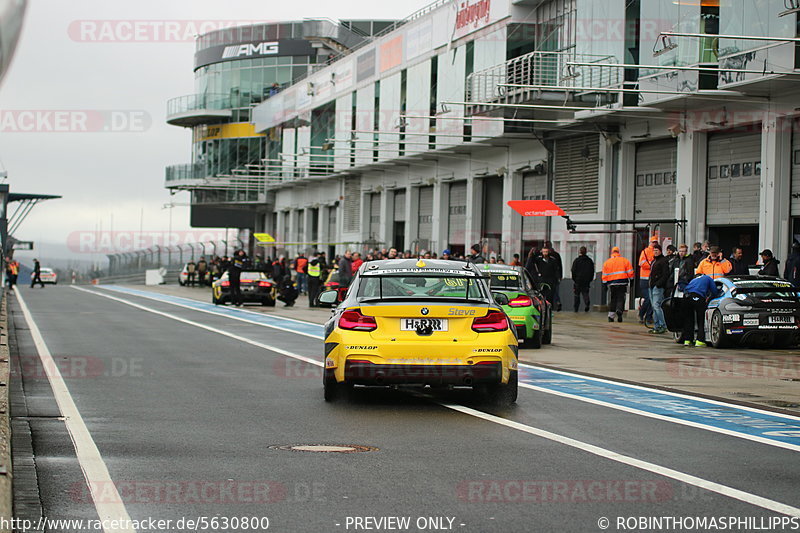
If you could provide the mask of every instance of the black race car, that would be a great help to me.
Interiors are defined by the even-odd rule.
[[[783,347],[800,343],[800,302],[797,289],[788,281],[780,278],[768,276],[731,276],[715,280],[716,287],[721,291],[721,295],[709,301],[705,317],[706,339],[716,348],[722,348],[736,344],[744,344],[762,347]],[[662,305],[668,329],[678,335],[683,328],[684,312],[675,297],[667,299]]]
[[[240,285],[242,296],[242,301],[246,303],[251,302],[256,303],[260,303],[265,306],[275,306],[276,288],[275,282],[267,277],[265,273],[260,271],[242,271],[240,278]],[[226,271],[220,279],[216,280],[212,285],[212,302],[216,305],[231,303],[231,294],[229,277]]]

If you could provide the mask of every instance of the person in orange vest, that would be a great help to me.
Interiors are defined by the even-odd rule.
[[[643,302],[639,310],[639,323],[646,324],[652,322],[653,318],[653,311],[650,299],[650,293],[649,281],[652,264],[655,260],[654,247],[658,242],[658,237],[654,235],[650,239],[649,246],[642,251],[639,258],[639,281],[640,291],[643,297]]]
[[[6,280],[10,291],[13,291],[15,284],[16,286],[19,270],[19,263],[8,257],[6,265]]]
[[[602,272],[602,282],[608,288],[609,294],[609,305],[608,322],[614,322],[615,315],[618,322],[622,322],[622,317],[625,306],[627,291],[630,280],[634,278],[634,270],[632,265],[628,259],[621,256],[620,251],[618,247],[613,247],[610,258],[604,262]]]
[[[696,270],[696,274],[701,274],[710,276],[713,279],[717,279],[725,276],[732,271],[733,266],[728,260],[723,258],[721,248],[717,246],[711,246],[709,256],[702,260],[699,264]]]

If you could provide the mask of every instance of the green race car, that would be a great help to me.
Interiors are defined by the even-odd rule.
[[[516,326],[520,346],[532,347],[538,349],[544,344],[550,344],[552,339],[552,309],[551,305],[538,290],[530,275],[524,268],[505,265],[486,264],[482,266],[483,273],[491,277],[491,289],[493,293],[502,293],[508,297],[509,303],[502,306],[505,312]]]

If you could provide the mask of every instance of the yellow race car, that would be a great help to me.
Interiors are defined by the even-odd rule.
[[[516,329],[501,307],[508,299],[504,294],[492,294],[486,278],[472,263],[438,260],[397,259],[368,262],[361,266],[346,295],[332,291],[323,292],[318,298],[320,304],[337,305],[325,327],[324,399],[333,402],[355,385],[380,386],[406,385],[472,387],[493,403],[507,405],[517,401],[518,350]]]

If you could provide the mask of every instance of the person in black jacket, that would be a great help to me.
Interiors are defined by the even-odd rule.
[[[41,268],[40,263],[38,259],[34,259],[34,266],[33,271],[31,275],[31,282],[30,287],[33,288],[36,283],[39,283],[41,288],[44,288],[44,284],[41,279]]]
[[[682,243],[679,247],[679,252],[678,254],[681,259],[679,265],[677,287],[682,293],[688,284],[693,278],[694,280],[696,268],[693,256],[688,251],[688,246]]]
[[[732,265],[732,269],[729,275],[749,275],[749,266],[747,261],[743,259],[743,248],[739,246],[735,247],[731,256],[730,261]]]
[[[676,277],[675,272],[680,269],[681,257],[677,252],[677,248],[671,244],[667,246],[667,252],[665,257],[667,258],[670,273],[665,290],[665,297],[670,296],[675,286]]]
[[[795,287],[800,288],[800,244],[796,240],[792,246],[792,253],[787,260],[784,271],[784,278],[793,283]]]
[[[761,270],[759,270],[758,275],[763,276],[773,276],[778,277],[779,275],[778,260],[774,258],[772,251],[768,249],[766,249],[761,252],[762,266]]]
[[[581,295],[585,304],[584,311],[588,312],[590,308],[590,300],[589,293],[590,285],[595,277],[595,265],[591,258],[586,255],[587,251],[586,247],[582,246],[579,250],[579,254],[572,264],[571,270],[573,282],[574,302],[574,313],[579,311]]]
[[[557,274],[555,284],[553,288],[554,309],[557,311],[562,311],[562,305],[560,299],[560,293],[559,291],[560,283],[563,278],[563,262],[561,256],[555,249],[551,241],[545,241],[544,246],[549,249],[550,255],[556,262]]]
[[[539,279],[539,274],[536,262],[539,255],[537,246],[532,246],[527,255],[524,267],[525,269],[530,275],[534,282],[538,283]]]
[[[234,254],[228,268],[228,272],[232,304],[238,307],[242,307],[241,278],[241,272],[245,269],[245,264],[248,259],[244,250],[237,250]]]
[[[663,310],[661,306],[664,299],[665,291],[670,275],[669,262],[666,257],[662,254],[662,247],[656,243],[653,250],[654,260],[651,266],[649,282],[651,306],[653,307],[654,327],[649,333],[662,334],[667,332]]]
[[[467,256],[467,261],[476,264],[482,264],[486,262],[485,258],[481,255],[481,248],[482,248],[480,244],[475,244],[470,248],[471,254]]]
[[[558,274],[559,270],[557,260],[551,254],[551,249],[545,246],[541,251],[541,255],[535,259],[535,263],[539,276],[540,290],[545,297],[549,302],[553,303],[554,292],[558,279]]]

